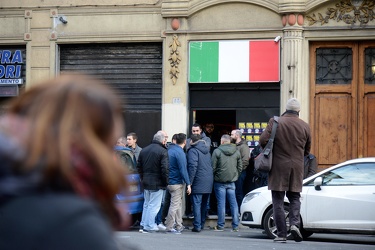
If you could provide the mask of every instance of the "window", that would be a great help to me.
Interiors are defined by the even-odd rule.
[[[350,84],[352,79],[352,49],[348,48],[317,48],[316,53],[316,84]]]
[[[375,163],[358,163],[356,164],[352,164],[341,167],[325,173],[321,176],[323,179],[323,186],[338,185],[375,185]]]
[[[366,48],[365,51],[365,83],[370,84],[375,84],[375,48]]]

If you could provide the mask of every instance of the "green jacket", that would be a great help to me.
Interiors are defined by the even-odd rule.
[[[224,183],[235,182],[238,178],[242,170],[242,161],[241,156],[239,152],[236,148],[236,144],[231,144],[227,143],[229,144],[224,144],[220,145],[217,149],[215,149],[212,155],[212,162],[214,177],[214,181]]]

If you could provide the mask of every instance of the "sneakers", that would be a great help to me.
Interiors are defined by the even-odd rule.
[[[175,229],[170,229],[172,230],[167,230],[166,233],[173,234],[181,234],[181,232]]]
[[[239,229],[238,228],[234,228],[233,227],[232,232],[239,232]]]
[[[276,242],[282,243],[286,243],[286,237],[276,237],[276,239],[275,237],[273,241]]]
[[[140,226],[139,233],[143,233],[143,226]]]
[[[292,225],[290,229],[291,233],[292,234],[295,241],[297,242],[301,242],[303,239],[303,238],[297,226],[293,225]]]
[[[149,233],[153,233],[157,231],[153,230],[149,230],[143,229],[142,233],[146,234]]]
[[[214,231],[224,231],[224,228],[217,226],[215,226],[214,229]]]
[[[201,232],[201,230],[196,228],[194,228],[193,227],[192,232],[197,232],[197,233]]]
[[[157,225],[158,229],[164,231],[166,230],[166,227],[161,223]]]

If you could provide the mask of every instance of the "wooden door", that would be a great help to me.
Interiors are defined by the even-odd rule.
[[[311,89],[310,96],[310,123],[313,143],[312,152],[316,155],[320,169],[326,168],[349,159],[360,157],[375,156],[375,132],[371,131],[371,126],[375,121],[375,114],[371,113],[375,106],[375,79],[374,81],[375,63],[375,46],[375,42],[317,42],[310,45],[310,85]]]
[[[358,123],[358,157],[366,157],[375,156],[375,41],[370,42],[365,42],[359,43],[359,77],[358,100],[358,108],[359,112]]]

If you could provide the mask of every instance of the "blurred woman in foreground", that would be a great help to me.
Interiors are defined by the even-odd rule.
[[[0,119],[0,249],[119,249],[113,237],[113,229],[121,225],[122,219],[115,207],[113,200],[115,194],[125,187],[124,169],[113,160],[112,148],[118,137],[123,134],[123,126],[121,106],[116,96],[103,84],[87,76],[67,75],[36,86],[30,89],[11,102],[7,114]]]

